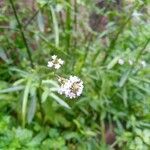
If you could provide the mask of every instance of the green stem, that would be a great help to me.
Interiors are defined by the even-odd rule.
[[[28,19],[24,26],[24,28],[28,28],[26,27],[32,22],[39,12],[41,10],[37,10],[29,20]]]
[[[19,31],[15,28],[14,28],[7,26],[0,26],[0,30],[1,29],[5,30],[4,29],[10,30]]]
[[[101,117],[101,139],[102,145],[105,145],[106,141],[105,140],[105,126],[104,121]]]
[[[90,47],[93,40],[93,35],[91,34],[87,36],[86,43],[88,40],[87,46],[85,46],[85,48],[86,52],[85,52],[82,64],[80,68],[79,73],[81,74],[83,68],[84,68],[86,61],[87,58],[90,51]]]
[[[31,23],[35,18],[38,14],[40,10],[44,8],[46,6],[47,6],[48,3],[44,4],[46,5],[42,5],[44,6],[40,9],[36,10],[36,12],[31,16],[33,17],[29,18],[29,21],[28,19],[24,26],[24,28],[27,28],[28,25],[31,24]]]
[[[23,40],[24,44],[26,48],[27,52],[30,62],[31,67],[34,68],[33,61],[32,60],[31,53],[29,47],[27,43],[27,40],[26,40],[22,25],[17,14],[17,12],[13,2],[13,0],[9,0],[14,13],[16,20],[18,24],[19,29]]]
[[[68,54],[69,52],[70,44],[71,36],[71,32],[70,34],[71,30],[71,7],[70,9],[71,5],[70,7],[71,3],[71,0],[67,0],[68,5],[65,7],[67,7],[66,10],[66,47]]]
[[[77,0],[74,0],[74,32],[77,33],[77,10],[78,12],[77,5]],[[75,50],[76,49],[77,41],[77,39],[75,35],[74,46]]]

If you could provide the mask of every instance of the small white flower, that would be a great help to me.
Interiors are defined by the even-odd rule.
[[[52,56],[50,61],[48,61],[48,65],[46,65],[50,68],[52,68],[52,67],[56,69],[59,69],[64,63],[65,62],[61,59],[56,57],[58,56],[54,55]]]
[[[124,60],[120,58],[118,61],[118,64],[123,65],[124,64]]]
[[[81,81],[78,77],[74,76],[70,76],[69,79],[67,79],[61,78],[63,79],[58,79],[59,82],[61,82],[61,85],[59,89],[58,88],[58,93],[63,94],[67,97],[68,97],[72,99],[73,98],[79,97],[82,93],[83,89],[83,81]]]
[[[129,65],[133,65],[133,61],[131,60],[127,61],[129,62]]]
[[[143,59],[140,63],[142,66],[142,67],[146,67],[147,64],[146,63]]]

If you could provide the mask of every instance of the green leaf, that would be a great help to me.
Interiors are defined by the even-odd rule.
[[[0,93],[7,93],[16,92],[24,89],[24,86],[15,86],[13,87],[8,88],[6,89],[0,90]]]
[[[32,146],[32,147],[40,145],[42,140],[47,136],[47,132],[43,131],[42,131],[34,137],[31,141],[32,142],[30,142],[26,145],[31,146]]]
[[[150,130],[146,129],[143,131],[143,137],[142,137],[145,143],[149,145],[150,147]]]
[[[22,107],[22,122],[23,128],[25,126],[26,118],[26,114],[27,106],[28,98],[30,90],[31,82],[32,80],[29,78],[25,87],[23,98]]]
[[[25,81],[25,79],[20,79],[16,81],[12,84],[15,86],[19,85]]]
[[[15,67],[10,68],[10,71],[13,71],[18,73],[19,74],[21,75],[19,76],[26,77],[30,74],[28,72],[21,70]]]
[[[28,111],[27,116],[27,120],[29,124],[31,123],[34,117],[36,110],[36,104],[37,100],[36,93],[36,88],[34,87],[32,87],[30,91],[32,92],[30,92],[31,94],[31,101],[30,102]]]
[[[51,128],[49,131],[49,137],[52,138],[56,138],[60,136],[58,130],[54,128]]]
[[[119,82],[119,87],[123,87],[123,86],[127,80],[129,76],[130,71],[126,71],[122,76]]]
[[[47,88],[42,94],[42,103],[46,101],[46,100],[49,95],[50,92]]]
[[[2,61],[6,61],[4,62],[9,63],[9,59],[8,59],[6,54],[4,50],[0,47],[0,58],[4,60]]]
[[[54,98],[54,100],[58,102],[60,105],[65,107],[69,109],[70,109],[70,106],[60,98],[54,94],[52,93],[50,93],[49,96],[53,98]]]
[[[84,130],[84,134],[87,136],[96,136],[96,133],[90,130],[86,130],[85,132]]]
[[[59,45],[59,31],[57,18],[54,10],[52,6],[50,6],[50,8],[52,16],[53,23],[53,27],[55,34],[55,44],[57,48]]]
[[[48,1],[46,0],[36,0],[36,1],[40,6],[41,7],[42,7],[48,3]]]
[[[117,64],[119,57],[116,57],[108,64],[107,69],[111,69]]]
[[[49,84],[55,87],[58,87],[58,85],[56,81],[50,80],[42,80],[42,84]]]
[[[128,105],[127,98],[128,100],[127,89],[124,87],[122,91],[123,93],[122,94],[125,107],[129,106]]]
[[[64,145],[65,147],[65,142],[63,138],[61,137],[59,137],[55,139],[47,139],[43,141],[42,146],[43,147],[45,147],[43,148],[47,150],[50,149],[63,149]]]
[[[20,142],[24,143],[31,140],[33,134],[31,130],[25,129],[23,129],[19,127],[20,128],[18,128],[15,130],[16,134],[15,136],[19,139]]]
[[[44,18],[41,11],[39,11],[37,17],[38,26],[40,31],[43,32],[44,32],[45,25],[44,22]]]

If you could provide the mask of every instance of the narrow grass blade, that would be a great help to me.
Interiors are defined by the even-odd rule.
[[[30,91],[31,96],[31,100],[29,106],[28,112],[27,115],[27,119],[29,125],[32,121],[34,117],[36,110],[37,97],[36,96],[37,92],[36,94],[36,89],[37,88],[33,87],[32,88]]]
[[[70,106],[60,98],[54,94],[52,93],[50,93],[49,96],[51,97],[56,101],[62,106],[67,108],[70,109]]]
[[[26,119],[26,117],[27,105],[29,93],[31,84],[31,79],[28,79],[27,83],[25,87],[23,98],[22,107],[22,126],[25,127]]]
[[[42,103],[46,101],[49,95],[50,90],[46,89],[42,94],[41,100],[42,98]]]
[[[130,72],[130,70],[126,72],[122,75],[122,76],[119,82],[119,87],[123,87],[129,76]]]
[[[38,26],[41,32],[44,32],[45,25],[44,22],[44,18],[41,11],[39,11],[37,17]]]
[[[0,93],[7,93],[16,92],[24,89],[24,86],[14,86],[9,88],[1,90],[0,89]]]
[[[55,44],[57,48],[59,45],[59,30],[57,18],[54,10],[52,6],[50,6],[51,14],[52,14],[53,26],[54,31],[55,35]]]

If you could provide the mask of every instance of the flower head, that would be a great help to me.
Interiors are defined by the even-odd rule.
[[[59,69],[64,63],[65,62],[61,59],[56,57],[58,56],[55,55],[54,54],[51,58],[50,62],[49,60],[47,65],[50,69],[51,68]]]
[[[123,65],[124,64],[124,60],[120,58],[118,61],[118,64]]]
[[[72,98],[70,99],[78,97],[82,94],[83,89],[84,85],[83,87],[83,81],[81,80],[76,76],[70,76],[69,79],[63,79],[65,78],[59,79],[59,81],[61,84],[60,88],[58,89],[58,93],[63,94],[67,97]]]
[[[143,59],[140,63],[144,69],[144,66],[145,68],[147,64],[146,63]]]

